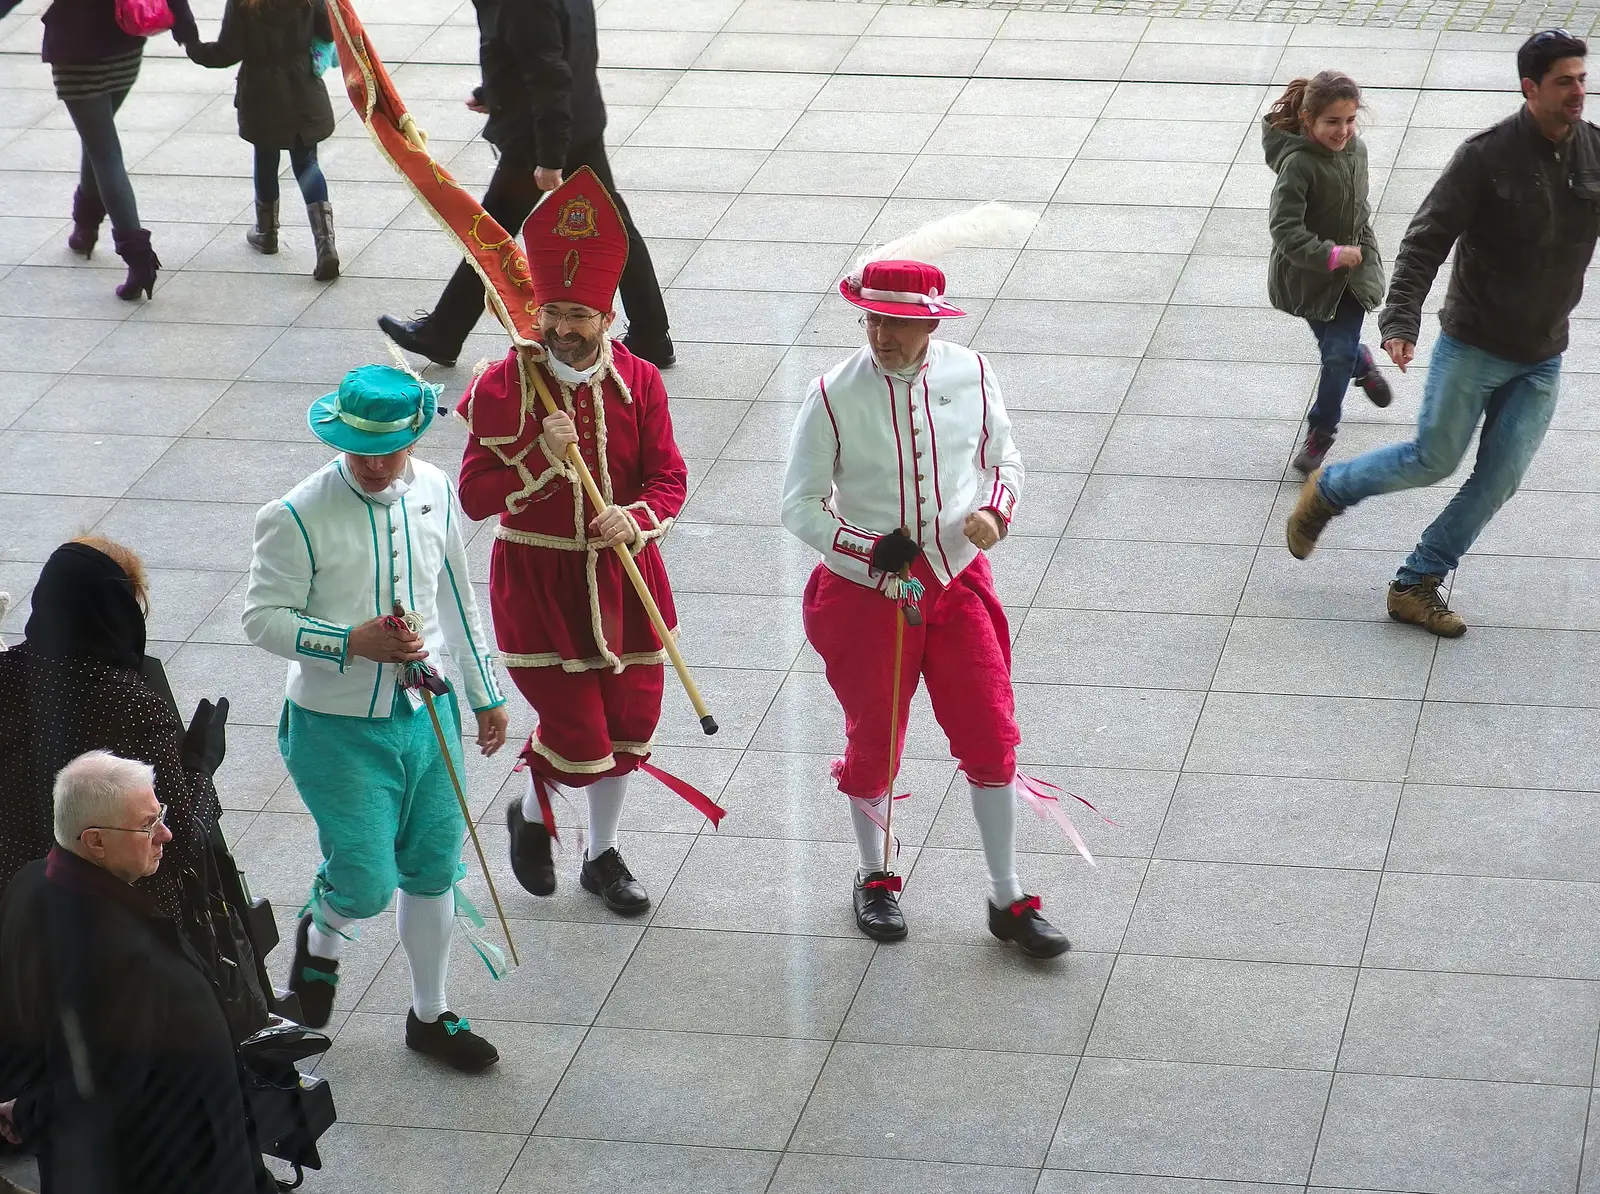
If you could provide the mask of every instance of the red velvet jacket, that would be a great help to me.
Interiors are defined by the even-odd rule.
[[[596,516],[575,476],[545,450],[540,434],[543,412],[535,392],[523,398],[515,350],[476,379],[457,408],[471,430],[458,483],[462,506],[470,518],[499,517],[491,566],[491,606],[498,644],[507,667],[561,666],[568,671],[662,661],[663,650],[614,553],[592,548],[587,524]],[[657,369],[612,341],[612,368],[596,375],[599,401],[592,386],[565,387],[541,364],[545,383],[575,420],[583,459],[608,501],[628,512],[640,530],[632,551],[669,627],[677,625],[670,590],[656,543],[679,513],[687,496],[687,470],[674,439],[665,386]]]

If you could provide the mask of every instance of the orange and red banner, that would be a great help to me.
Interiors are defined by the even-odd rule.
[[[329,0],[328,9],[344,83],[353,105],[381,152],[407,181],[420,200],[458,244],[464,256],[484,280],[492,309],[517,344],[537,344],[537,305],[526,259],[515,233],[506,231],[427,151],[426,136],[411,117],[349,0]]]

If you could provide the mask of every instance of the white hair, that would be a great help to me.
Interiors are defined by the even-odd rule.
[[[53,789],[55,838],[59,846],[76,852],[81,834],[88,828],[115,825],[124,815],[125,806],[132,795],[154,788],[155,771],[152,767],[140,761],[125,759],[105,750],[92,750],[73,759],[57,774]]]

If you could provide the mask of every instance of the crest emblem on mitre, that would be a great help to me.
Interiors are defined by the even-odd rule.
[[[580,195],[568,199],[558,210],[555,233],[571,241],[599,236],[595,208],[588,198]]]

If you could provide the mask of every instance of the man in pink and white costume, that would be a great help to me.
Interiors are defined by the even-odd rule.
[[[989,874],[988,922],[991,933],[1035,957],[1055,957],[1070,948],[1069,939],[1042,917],[1038,898],[1024,893],[1016,871],[1015,838],[1017,728],[1010,679],[1010,633],[985,554],[1005,538],[1025,474],[992,368],[981,355],[951,342],[929,339],[941,320],[965,315],[944,297],[945,276],[933,265],[911,260],[873,260],[839,284],[843,298],[864,310],[868,345],[812,383],[794,428],[783,498],[783,525],[823,554],[806,587],[803,612],[806,635],[824,660],[827,678],[845,713],[847,749],[834,774],[849,799],[861,859],[853,896],[858,927],[876,940],[898,940],[908,933],[897,895],[901,880],[884,868],[884,823],[889,814],[890,711],[897,602],[907,606],[895,742],[902,743],[917,680],[926,682],[935,714],[967,779]],[[898,580],[904,567],[915,585]]]

